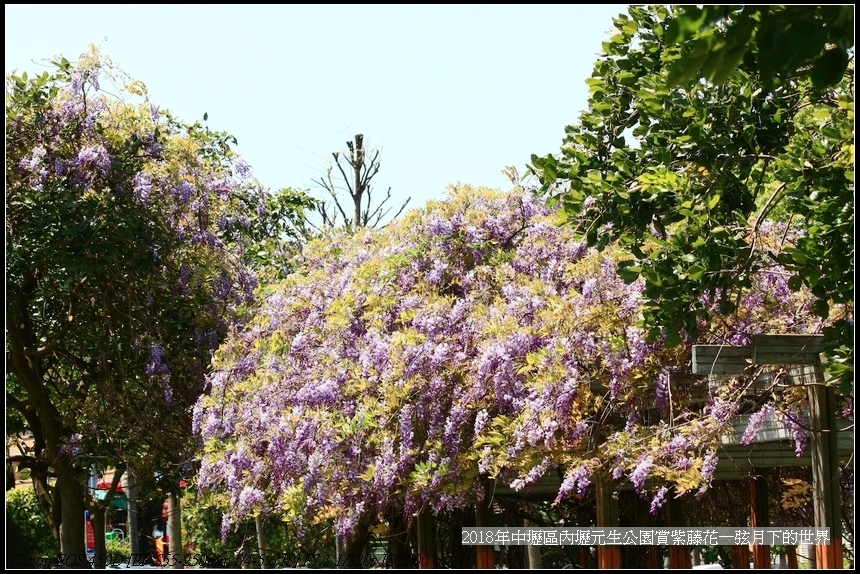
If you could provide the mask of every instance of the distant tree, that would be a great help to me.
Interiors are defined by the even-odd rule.
[[[646,305],[643,322],[653,340],[663,335],[670,345],[698,335],[701,323],[713,316],[733,316],[753,277],[780,263],[792,274],[788,284],[795,291],[805,284],[818,298],[812,310],[829,325],[823,328],[831,372],[840,378],[845,394],[853,390],[854,182],[853,9],[849,7],[632,7],[614,20],[618,32],[606,42],[590,79],[590,104],[577,123],[567,128],[560,155],[532,156],[532,171],[539,176],[543,191],[563,206],[567,223],[576,227],[589,244],[603,247],[617,240],[633,255],[620,269],[628,280],[644,277]],[[785,227],[783,239],[777,246],[765,246],[760,237],[774,222]]]
[[[390,186],[384,198],[374,205],[371,181],[380,170],[379,150],[367,150],[364,146],[364,134],[356,134],[353,141],[346,141],[348,152],[333,152],[334,164],[327,167],[324,177],[314,181],[325,189],[331,198],[331,202],[319,201],[318,210],[322,217],[322,226],[330,228],[342,226],[348,231],[354,231],[359,228],[380,226],[394,207],[385,205],[392,199]],[[407,198],[391,218],[397,217],[403,212],[410,198]],[[342,200],[344,190],[352,203]],[[336,167],[339,177],[333,175]]]
[[[311,214],[318,209],[318,202],[305,191],[288,188],[284,188],[277,191],[265,194],[264,203],[258,204],[258,213],[225,213],[221,215],[226,232],[225,239],[235,239],[246,243],[241,250],[244,264],[256,271],[261,286],[285,278],[295,268],[295,259],[308,239],[307,221]]]
[[[196,443],[190,433],[191,406],[203,390],[210,357],[243,306],[252,300],[257,279],[247,262],[245,225],[266,213],[265,191],[247,177],[247,166],[229,149],[235,138],[197,123],[185,125],[149,103],[143,84],[128,80],[95,51],[73,63],[60,58],[55,72],[35,77],[14,73],[6,78],[6,359],[7,422],[17,430],[32,434],[32,446],[14,461],[29,469],[49,527],[65,553],[84,556],[83,508],[100,509],[85,487],[92,468],[123,468],[132,463],[141,484],[175,490],[183,473],[189,472]],[[100,85],[115,80],[107,92]]]

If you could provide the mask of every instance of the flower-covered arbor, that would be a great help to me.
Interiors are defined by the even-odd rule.
[[[394,515],[408,520],[421,511],[439,512],[466,507],[483,497],[482,481],[493,478],[518,491],[555,468],[564,476],[554,502],[584,494],[597,476],[629,480],[637,491],[650,497],[652,512],[661,507],[670,485],[679,493],[707,488],[715,467],[717,438],[741,407],[728,386],[714,391],[700,409],[669,384],[672,372],[689,370],[688,350],[646,341],[639,321],[641,282],[625,283],[616,274],[619,252],[586,250],[569,229],[555,225],[555,213],[527,191],[500,192],[464,187],[451,190],[448,201],[431,203],[385,229],[348,236],[333,235],[306,248],[302,269],[268,290],[266,301],[246,329],[233,334],[217,355],[208,394],[198,402],[193,423],[207,446],[200,477],[200,489],[228,492],[232,511],[224,520],[225,531],[245,514],[280,509],[299,522],[335,519],[339,535],[350,536]],[[740,341],[754,333],[775,330],[809,332],[806,295],[790,291],[776,269],[763,274],[744,299],[736,319],[702,331],[712,340]]]

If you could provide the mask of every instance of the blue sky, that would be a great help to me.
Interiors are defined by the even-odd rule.
[[[92,42],[131,76],[147,84],[153,102],[190,122],[208,114],[210,128],[231,132],[238,140],[237,151],[250,163],[257,178],[267,187],[308,189],[321,196],[314,181],[330,163],[331,152],[342,150],[355,133],[365,133],[365,145],[380,150],[381,170],[374,180],[376,195],[390,188],[398,203],[411,196],[410,207],[420,207],[429,199],[443,199],[448,185],[460,182],[506,189],[511,186],[501,170],[511,164],[523,173],[531,154],[557,153],[567,125],[575,122],[587,103],[586,81],[612,26],[612,17],[626,11],[626,5],[200,5],[6,5],[6,71],[41,73],[56,54],[74,61]]]

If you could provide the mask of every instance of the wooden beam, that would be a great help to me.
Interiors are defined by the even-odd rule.
[[[752,363],[753,350],[751,346],[709,345],[694,345],[692,352],[692,368],[693,374],[700,375],[723,374],[744,374]]]
[[[753,350],[752,363],[758,365],[812,365],[819,363],[819,354],[824,351],[822,335],[776,335],[765,334],[753,336]]]

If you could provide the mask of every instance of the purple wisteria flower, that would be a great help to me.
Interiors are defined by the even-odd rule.
[[[81,433],[73,433],[66,442],[61,445],[59,451],[60,456],[66,455],[72,460],[78,459],[82,451],[81,441],[83,437]]]
[[[649,476],[654,465],[653,457],[647,456],[639,462],[631,475],[630,479],[637,491],[641,491],[644,486],[645,482]]]
[[[669,377],[680,359],[659,340],[650,342],[640,324],[643,281],[626,284],[617,275],[618,257],[611,246],[602,252],[586,249],[567,228],[555,225],[552,209],[531,198],[474,189],[378,230],[349,237],[333,234],[324,242],[312,242],[303,249],[301,269],[276,288],[250,322],[217,351],[204,413],[194,412],[195,426],[215,457],[223,457],[227,445],[267,443],[264,456],[255,459],[254,476],[272,477],[266,496],[311,520],[324,510],[337,518],[339,532],[347,533],[369,516],[403,511],[407,520],[416,512],[464,508],[481,492],[481,481],[494,477],[523,490],[556,463],[568,469],[554,503],[588,492],[593,468],[607,468],[615,481],[628,476],[641,495],[663,467],[677,469],[692,478],[702,463],[703,489],[711,480],[717,461],[715,451],[699,457],[703,443],[737,416],[739,404],[716,396],[701,412],[684,406],[686,421],[704,413],[704,424],[668,435],[666,425],[642,416],[648,408],[669,406]],[[259,488],[250,476],[209,463],[205,468],[234,497],[246,487]],[[579,459],[598,456],[587,439],[596,430],[607,430],[609,459]],[[671,485],[656,490],[651,502],[654,513],[664,504]],[[225,222],[235,226],[238,220],[225,213]]]
[[[583,212],[586,212],[591,209],[596,205],[597,201],[595,197],[591,195],[588,195],[583,202],[582,209]]]
[[[702,466],[702,475],[706,483],[710,482],[717,467],[719,460],[719,458],[714,450],[709,450],[704,458]],[[703,488],[701,492],[705,492]]]
[[[664,505],[665,501],[665,497],[668,491],[668,487],[664,486],[659,488],[651,502],[650,511],[651,515],[656,515],[659,509]]]
[[[221,542],[225,542],[230,532],[233,528],[233,519],[227,512],[222,515],[221,529],[220,527]]]
[[[81,149],[78,154],[75,162],[75,166],[82,169],[94,169],[104,174],[109,174],[111,167],[111,161],[107,151],[102,145],[96,145],[92,146],[86,146]]]
[[[704,414],[709,415],[715,419],[719,425],[723,425],[728,424],[737,414],[739,410],[739,404],[734,401],[729,401],[717,396],[713,400],[705,409]]]
[[[140,203],[147,206],[153,191],[153,182],[152,177],[149,173],[143,172],[138,172],[133,179],[133,191],[135,199]]]
[[[195,186],[189,182],[183,181],[175,186],[172,193],[179,203],[184,204],[188,204],[196,191]]]
[[[481,409],[477,414],[475,418],[474,431],[473,440],[476,440],[483,431],[486,426],[489,420],[489,412],[485,409]]]
[[[244,159],[240,158],[234,162],[234,167],[237,174],[241,177],[247,177],[251,175],[251,167]]]
[[[655,393],[656,393],[656,402],[657,406],[664,415],[669,412],[669,393],[670,375],[668,371],[663,371],[657,378]]]
[[[788,408],[783,414],[783,423],[786,429],[791,435],[795,443],[795,452],[798,457],[802,455],[808,447],[810,438],[808,429],[809,425],[803,412],[796,408]]]
[[[557,505],[574,491],[580,496],[584,496],[588,487],[591,483],[591,471],[587,465],[583,464],[567,475],[561,485],[558,494],[553,502],[553,506]]]
[[[766,404],[758,411],[751,415],[747,426],[740,440],[741,444],[748,445],[754,441],[768,419],[773,419],[775,412],[774,406],[770,404]]]
[[[148,377],[157,377],[161,375],[169,375],[170,371],[168,366],[164,361],[164,349],[158,344],[151,344],[149,359],[145,372]]]

